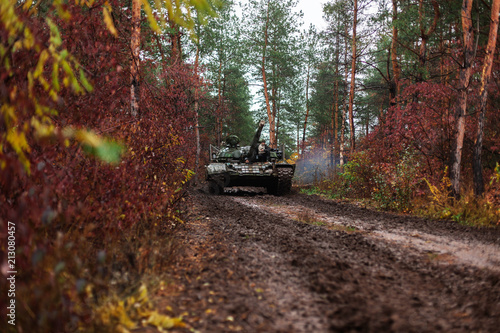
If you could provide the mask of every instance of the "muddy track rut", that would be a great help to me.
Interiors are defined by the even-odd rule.
[[[350,204],[331,202],[318,197],[298,194],[276,197],[261,193],[242,192],[213,196],[202,190],[195,190],[190,194],[191,219],[183,226],[180,258],[176,264],[171,290],[162,300],[176,314],[183,313],[187,328],[177,331],[224,332],[240,331],[245,332],[498,332],[500,324],[500,231],[472,229],[447,222],[434,222],[421,219],[375,212]]]

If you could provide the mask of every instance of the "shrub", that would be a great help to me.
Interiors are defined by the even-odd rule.
[[[12,39],[5,33],[0,36],[3,45],[23,36],[36,41],[36,48],[6,48],[5,62],[0,64],[0,76],[6,79],[0,93],[1,114],[0,121],[0,238],[5,239],[8,221],[16,223],[16,326],[10,330],[29,332],[65,332],[70,331],[119,330],[111,318],[109,327],[101,328],[105,319],[99,317],[97,312],[110,307],[114,311],[143,285],[150,286],[149,274],[160,275],[175,253],[174,236],[177,224],[182,223],[185,188],[193,173],[194,145],[187,129],[194,126],[191,89],[199,81],[188,65],[174,65],[164,68],[155,62],[142,67],[141,104],[141,118],[133,118],[127,113],[129,96],[126,88],[130,77],[119,64],[129,63],[127,30],[128,14],[120,11],[113,13],[122,38],[111,36],[102,20],[102,11],[85,8],[70,3],[63,6],[56,2],[57,8],[44,15],[29,18],[19,5],[16,9],[21,21],[16,27],[31,27]],[[78,68],[77,58],[87,60],[81,64],[94,88],[93,93],[84,95],[82,88],[75,92],[69,88],[79,87]],[[58,70],[53,58],[41,63],[41,51],[50,46],[52,56],[61,55],[61,68],[74,67],[75,77],[67,68],[57,81]],[[0,298],[0,314],[5,317],[7,297]],[[60,10],[72,20],[51,16]],[[1,283],[0,294],[7,295],[7,284]],[[48,26],[42,16],[50,16],[53,24]],[[2,252],[2,268],[6,263],[6,255]],[[35,82],[30,75],[34,70],[37,74]],[[8,65],[13,58],[17,66]]]
[[[381,209],[400,211],[410,211],[413,205],[413,199],[422,181],[419,180],[420,164],[418,157],[411,149],[405,149],[396,164],[378,162],[374,163],[368,152],[358,152],[352,156],[349,162],[344,165],[340,172],[333,174],[328,178],[324,180],[316,187],[316,191],[324,193],[333,198],[371,199]]]
[[[373,185],[373,181],[374,175],[370,160],[367,153],[360,152],[353,155],[351,158],[343,167],[339,172],[331,174],[330,177],[322,181],[318,186],[319,190],[327,193],[334,198],[368,198],[370,195],[370,190]]]
[[[456,199],[450,195],[450,188],[451,184],[448,177],[444,176],[439,185],[433,185],[426,180],[430,193],[428,200],[419,203],[417,207],[416,212],[420,215],[437,219],[447,219],[455,221],[459,223],[474,226],[485,227],[500,226],[500,208],[486,196],[483,198],[476,198],[470,188],[466,192],[460,199]],[[494,186],[497,181],[494,174],[489,185]],[[445,176],[447,174],[447,170],[445,170]]]
[[[377,170],[374,180],[375,185],[372,190],[371,197],[380,208],[384,209],[400,211],[410,211],[413,205],[412,200],[420,181],[418,180],[419,166],[417,155],[407,148],[396,165],[379,163],[373,167]]]

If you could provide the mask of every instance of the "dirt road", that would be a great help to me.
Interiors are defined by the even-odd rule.
[[[479,230],[445,222],[437,222],[376,212],[349,204],[324,200],[319,197],[297,194],[281,197],[251,192],[239,192],[212,196],[199,189],[190,195],[191,218],[182,229],[183,241],[169,295],[162,300],[172,308],[172,313],[183,313],[188,327],[178,331],[223,332],[233,331],[252,332],[500,332],[500,230]]]

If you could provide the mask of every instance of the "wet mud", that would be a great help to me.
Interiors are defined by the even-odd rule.
[[[179,256],[172,273],[169,292],[160,301],[174,313],[183,315],[187,327],[176,332],[427,332],[498,332],[500,323],[500,274],[499,265],[500,231],[495,229],[475,229],[448,222],[439,222],[369,210],[352,204],[329,201],[316,196],[297,194],[278,197],[255,191],[236,191],[215,197],[198,188],[189,196],[190,216],[181,231]]]

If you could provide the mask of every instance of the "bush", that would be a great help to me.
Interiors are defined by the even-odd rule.
[[[450,190],[451,184],[448,177],[444,176],[440,184],[434,186],[426,180],[430,193],[428,200],[417,205],[416,212],[420,215],[437,219],[447,219],[452,220],[461,224],[484,227],[500,226],[500,208],[486,196],[483,198],[476,198],[471,189],[466,190],[466,193],[458,200],[450,195]],[[489,186],[492,187],[498,182],[495,174],[491,180]],[[445,170],[445,175],[447,174],[447,170]]]
[[[413,206],[413,199],[415,194],[421,183],[419,176],[420,164],[417,155],[413,153],[410,149],[405,149],[397,164],[385,163],[374,163],[368,152],[359,152],[353,155],[349,162],[344,165],[341,171],[322,181],[317,187],[318,191],[324,193],[333,198],[371,199],[379,209],[401,211],[408,212]]]
[[[350,160],[343,167],[340,172],[334,174],[328,179],[322,181],[318,186],[321,191],[326,192],[333,198],[370,198],[370,191],[373,186],[374,175],[370,160],[367,153],[359,152],[352,156]]]
[[[48,14],[31,17],[19,6],[14,10],[18,15],[2,16],[2,20],[17,18],[15,26],[26,30],[11,38],[5,33],[0,36],[3,45],[23,36],[28,40],[13,48],[7,48],[0,67],[0,72],[6,79],[0,93],[0,238],[5,239],[9,220],[16,224],[16,326],[8,326],[11,331],[29,332],[118,331],[120,327],[115,318],[124,318],[118,309],[128,306],[131,297],[153,285],[150,275],[161,276],[175,254],[174,237],[177,225],[182,224],[186,184],[193,174],[194,147],[192,135],[186,129],[194,126],[191,89],[199,80],[187,65],[177,64],[164,68],[153,62],[143,65],[141,75],[141,118],[133,118],[128,113],[130,76],[121,66],[129,62],[127,29],[128,13],[119,11],[114,13],[114,19],[120,23],[122,38],[113,38],[102,21],[102,12],[69,4],[56,8],[72,19],[53,17],[53,7]],[[77,59],[84,59],[85,72],[94,87],[93,93],[83,94],[83,70],[79,77]],[[42,62],[42,52],[50,46],[53,59]],[[6,319],[6,296],[0,299],[0,314]],[[1,283],[0,294],[7,295],[7,284]],[[36,41],[36,47],[20,48],[32,40]],[[149,302],[139,302],[140,309],[151,308]],[[57,54],[66,55],[58,58],[62,63],[58,68],[54,60]],[[7,256],[2,252],[2,267],[6,267]],[[108,317],[99,316],[106,309],[110,309]],[[129,319],[140,322],[144,317],[136,316]],[[8,64],[14,58],[16,66]]]
[[[388,164],[379,164],[374,166],[377,171],[374,179],[375,185],[372,192],[371,197],[375,202],[379,208],[384,209],[407,212],[411,210],[413,205],[412,200],[420,182],[418,179],[419,167],[418,157],[411,151],[406,149],[398,163],[394,165]]]

